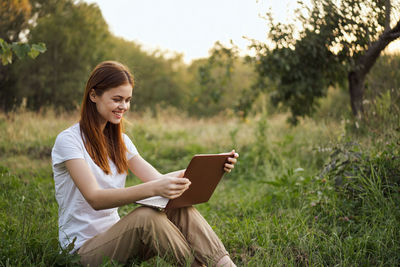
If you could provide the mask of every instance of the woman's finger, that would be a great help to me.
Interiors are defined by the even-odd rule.
[[[224,171],[229,173],[230,171],[231,173],[231,169],[225,167],[224,170]]]
[[[235,158],[228,158],[228,161],[231,163],[236,163],[237,161],[237,159]]]
[[[234,165],[233,164],[225,163],[225,168],[232,169],[234,168]]]
[[[186,185],[173,185],[168,189],[171,191],[180,191],[185,190],[190,186]]]
[[[182,194],[175,194],[168,197],[170,199],[174,199],[180,196]]]
[[[181,190],[183,191],[171,192],[168,197],[169,199],[173,199],[178,197],[182,195],[186,190]]]
[[[173,177],[172,179],[171,177],[171,182],[175,184],[186,184],[190,183],[189,184],[191,183],[189,179],[185,178],[177,178]]]

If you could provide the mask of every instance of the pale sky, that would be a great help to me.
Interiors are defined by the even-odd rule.
[[[97,3],[101,10],[103,15],[111,30],[115,35],[141,44],[144,49],[149,50],[160,49],[164,51],[174,51],[184,55],[184,61],[188,63],[193,59],[209,56],[208,51],[218,40],[227,45],[231,40],[243,50],[251,43],[242,36],[261,41],[266,41],[267,27],[266,21],[260,18],[270,7],[276,19],[283,22],[290,19],[298,0],[192,0],[85,0],[90,3]]]
[[[227,45],[231,39],[243,50],[251,43],[243,38],[244,36],[265,42],[267,29],[266,22],[258,15],[264,15],[270,6],[278,19],[284,20],[287,14],[286,9],[293,9],[297,0],[281,0],[277,1],[253,0],[111,0],[86,0],[86,2],[98,4],[107,23],[114,34],[129,40],[142,44],[145,49],[154,49],[159,48],[163,50],[175,51],[183,54],[186,63],[195,58],[207,57],[209,50],[218,40]]]

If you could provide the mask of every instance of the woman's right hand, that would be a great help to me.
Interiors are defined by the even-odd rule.
[[[177,178],[172,176],[166,175],[161,176],[161,178],[151,182],[154,183],[154,189],[155,195],[157,195],[172,199],[176,198],[183,194],[183,192],[187,190],[189,187],[191,183],[189,179],[185,178]]]

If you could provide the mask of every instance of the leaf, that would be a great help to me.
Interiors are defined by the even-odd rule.
[[[44,43],[39,43],[37,44],[33,44],[28,54],[32,59],[35,59],[40,53],[44,53],[47,49]]]
[[[0,39],[0,46],[3,51],[8,50],[9,48],[9,44],[6,42],[1,38]]]
[[[30,50],[30,48],[28,44],[24,43],[13,43],[11,46],[11,47],[15,54],[19,59],[24,59]]]
[[[12,52],[10,48],[9,50],[8,50],[1,54],[1,58],[3,66],[4,65],[11,64],[12,62]]]
[[[35,59],[40,53],[39,51],[33,48],[30,48],[32,49],[28,52],[28,56],[32,58],[33,59]]]
[[[32,45],[32,49],[34,49],[41,53],[44,53],[47,49],[45,43],[39,42],[41,43],[35,44]]]
[[[3,65],[8,65],[6,64],[12,63],[12,52],[9,44],[6,42],[1,38],[0,39],[0,49],[1,47],[0,54],[1,60]]]

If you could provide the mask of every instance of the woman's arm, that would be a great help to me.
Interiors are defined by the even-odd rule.
[[[156,180],[164,176],[149,163],[138,154],[138,155],[133,156],[128,162],[128,167],[132,173],[138,177],[138,178],[144,182],[147,182]]]
[[[128,166],[132,173],[136,175],[139,179],[145,182],[153,181],[160,178],[164,176],[170,176],[174,177],[183,178],[183,175],[185,170],[180,170],[171,172],[164,175],[160,173],[149,163],[139,155],[136,155],[128,161]]]
[[[94,209],[99,210],[117,207],[134,202],[141,199],[157,195],[163,196],[172,199],[181,195],[190,185],[190,181],[187,179],[178,178],[166,175],[162,176],[162,179],[154,179],[146,183],[141,184],[125,188],[109,189],[101,189],[98,184],[88,165],[84,159],[73,159],[65,162],[67,168],[74,182],[86,200],[92,207]],[[160,178],[161,176],[156,176]]]

